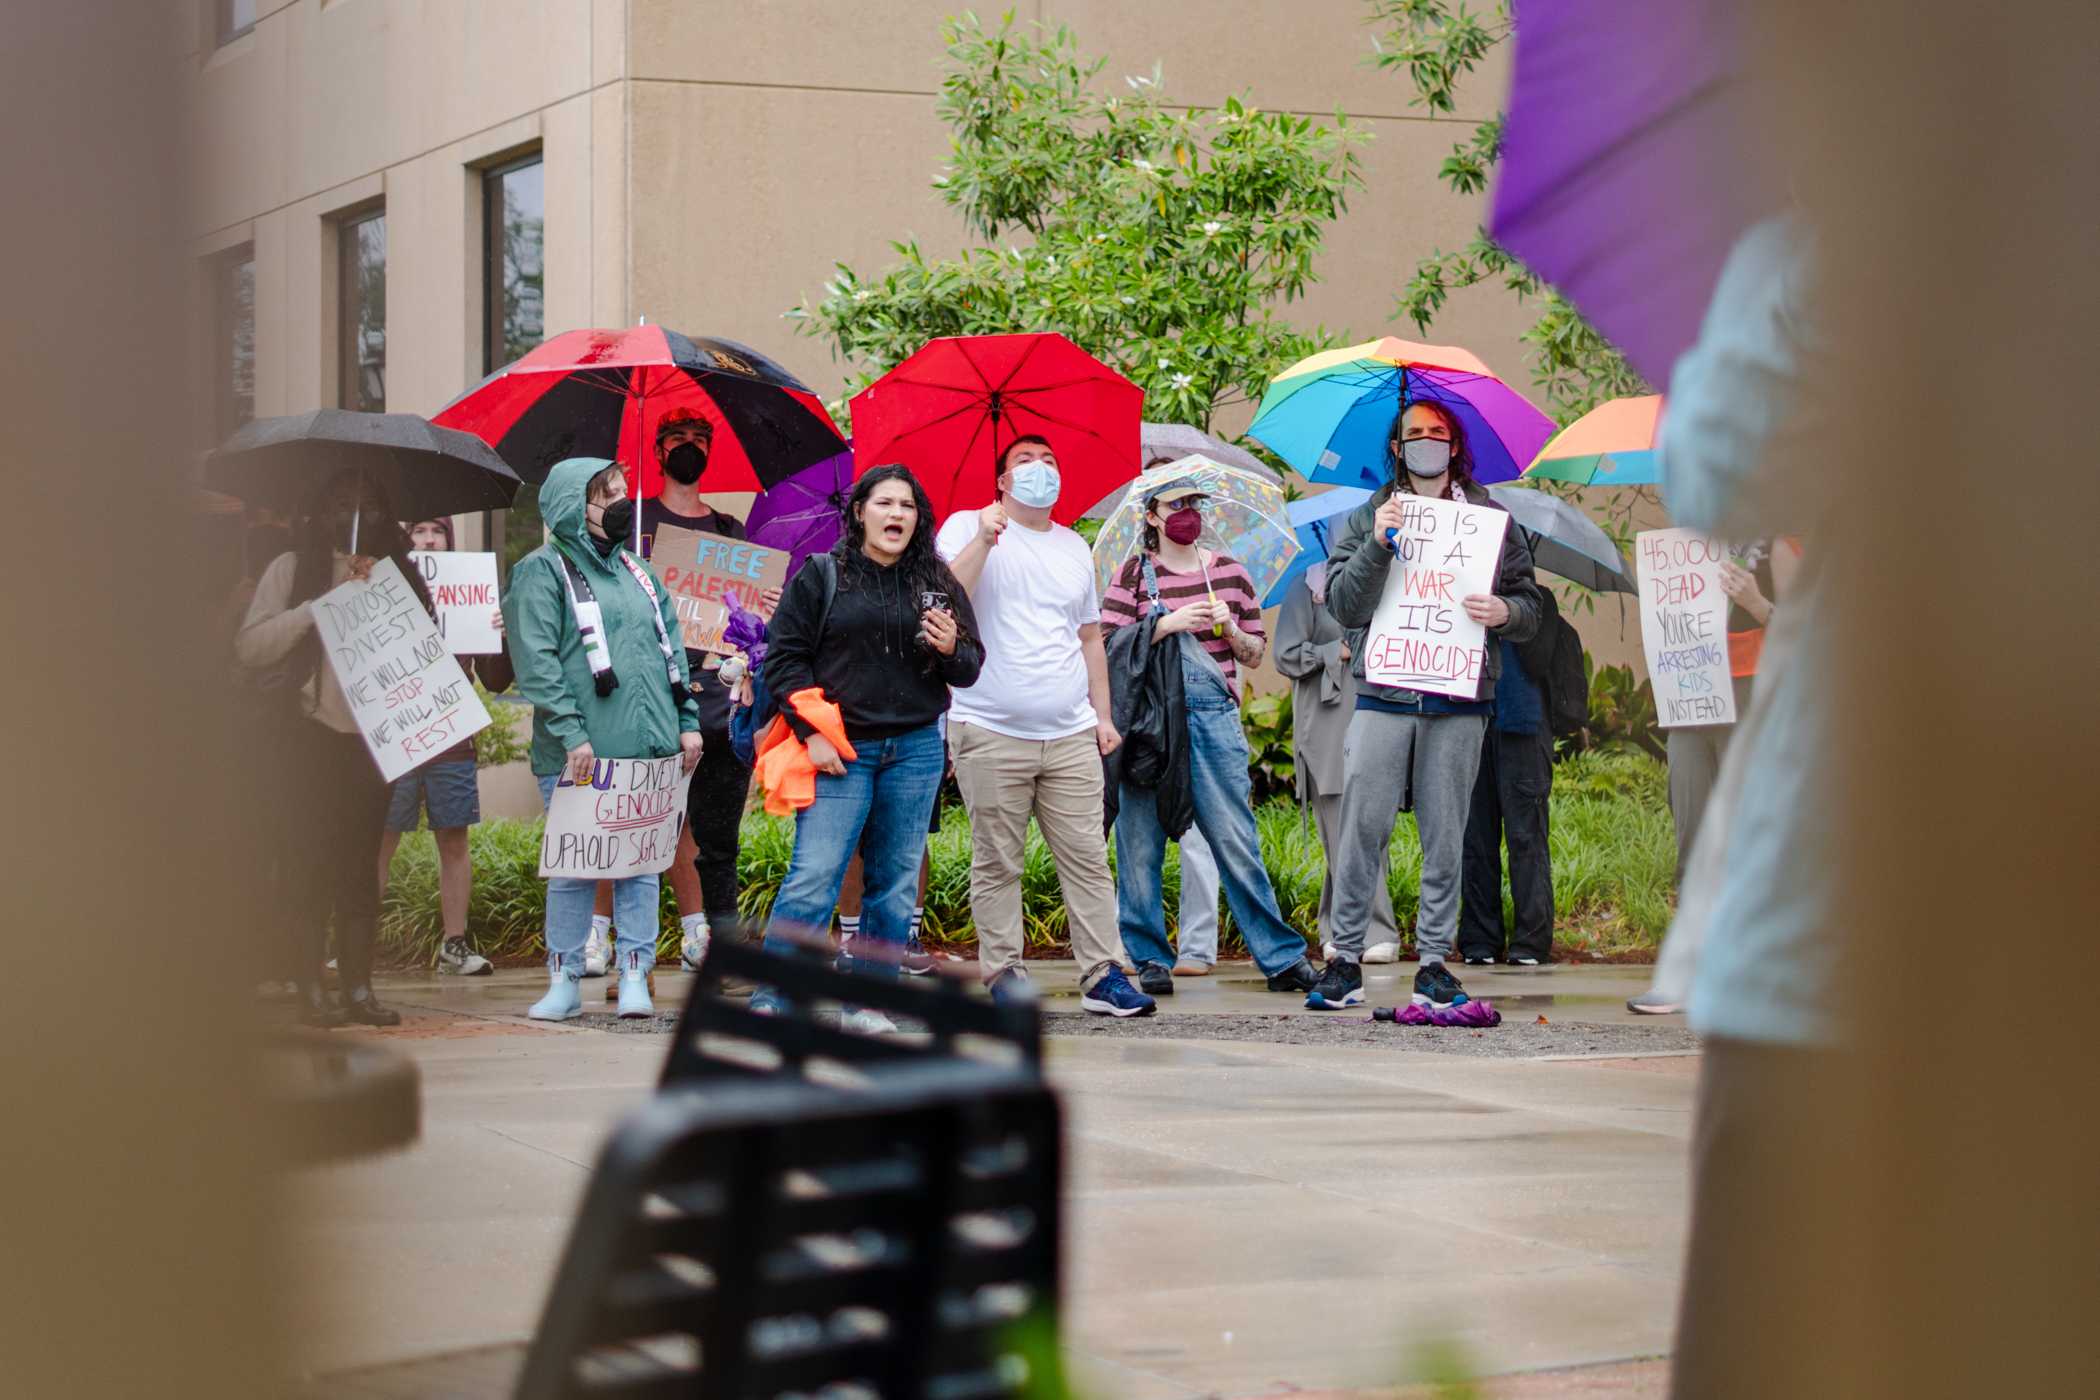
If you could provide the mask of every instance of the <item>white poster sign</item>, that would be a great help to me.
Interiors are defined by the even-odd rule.
[[[390,559],[380,559],[365,580],[352,579],[313,600],[312,608],[323,651],[382,776],[390,782],[492,723],[491,718],[398,566]]]
[[[1737,719],[1726,628],[1729,603],[1719,576],[1728,556],[1724,546],[1692,529],[1672,528],[1644,531],[1635,537],[1643,645],[1661,727],[1730,724]]]
[[[1403,496],[1402,522],[1391,544],[1397,556],[1365,636],[1365,676],[1371,684],[1447,695],[1468,700],[1477,698],[1485,672],[1486,628],[1466,615],[1461,602],[1468,595],[1493,593],[1508,516],[1503,510],[1441,499]],[[1368,547],[1385,545],[1381,538]]]
[[[408,556],[421,572],[435,608],[438,629],[453,655],[497,654],[503,650],[503,639],[493,623],[493,615],[500,606],[496,555],[484,552],[414,551]]]
[[[686,817],[691,773],[684,771],[680,755],[656,759],[602,759],[595,762],[589,782],[575,785],[566,770],[559,776],[548,806],[543,833],[539,873],[541,877],[566,876],[596,880],[662,873],[672,863]]]

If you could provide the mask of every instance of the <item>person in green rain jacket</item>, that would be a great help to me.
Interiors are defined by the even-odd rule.
[[[632,538],[634,507],[618,464],[600,458],[572,458],[555,465],[539,491],[539,508],[551,538],[512,567],[502,604],[517,689],[534,707],[530,765],[546,802],[560,782],[588,783],[596,760],[681,756],[689,773],[701,755],[700,716],[690,689],[679,625],[669,594],[649,566],[620,543]],[[546,924],[551,988],[527,1013],[534,1019],[565,1020],[581,1015],[580,979],[596,881],[556,876],[548,880]],[[620,1015],[634,1017],[653,1013],[648,976],[654,964],[659,876],[652,874],[614,881]]]

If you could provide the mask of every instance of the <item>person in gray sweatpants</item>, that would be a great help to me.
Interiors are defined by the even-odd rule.
[[[1387,439],[1389,481],[1344,520],[1329,556],[1327,608],[1346,630],[1357,694],[1343,749],[1343,785],[1334,913],[1334,954],[1305,1004],[1311,1009],[1337,1009],[1363,1002],[1361,960],[1377,887],[1384,880],[1391,835],[1399,810],[1413,808],[1423,854],[1415,941],[1420,964],[1411,993],[1416,1004],[1450,1007],[1468,998],[1445,962],[1455,951],[1465,829],[1501,653],[1495,637],[1521,643],[1536,633],[1542,606],[1529,549],[1519,529],[1505,529],[1493,593],[1468,595],[1459,601],[1465,614],[1488,630],[1481,682],[1471,699],[1369,684],[1364,677],[1364,638],[1390,576],[1395,556],[1385,533],[1399,525],[1405,495],[1440,497],[1501,509],[1474,480],[1463,422],[1442,404],[1426,399],[1403,404]]]

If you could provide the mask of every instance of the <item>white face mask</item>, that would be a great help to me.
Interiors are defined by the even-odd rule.
[[[1451,441],[1424,437],[1405,441],[1402,445],[1402,458],[1407,471],[1416,477],[1431,478],[1444,474],[1451,462],[1452,446]]]
[[[1023,463],[1012,469],[1010,493],[1016,503],[1031,508],[1046,508],[1054,505],[1059,497],[1061,486],[1060,474],[1054,463],[1040,460]]]

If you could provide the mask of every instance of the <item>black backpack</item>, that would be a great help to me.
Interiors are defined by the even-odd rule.
[[[1588,723],[1589,683],[1583,662],[1584,654],[1580,634],[1560,612],[1552,589],[1542,586],[1537,590],[1542,600],[1541,624],[1532,639],[1518,646],[1520,660],[1543,693],[1548,727],[1556,738],[1579,734]]]

